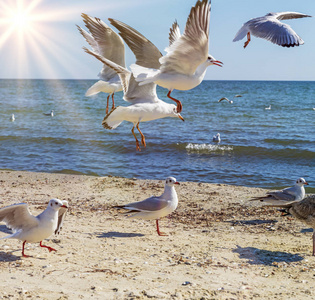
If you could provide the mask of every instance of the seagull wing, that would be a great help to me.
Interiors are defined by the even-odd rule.
[[[152,83],[143,86],[139,86],[139,85],[135,80],[133,76],[131,76],[131,72],[125,68],[116,64],[96,53],[86,48],[83,48],[86,52],[94,56],[116,72],[119,76],[123,87],[124,95],[124,100],[130,102],[134,104],[144,102],[155,102],[158,100],[156,92],[156,84]]]
[[[7,227],[8,227],[14,231],[14,232],[21,229],[26,229],[31,228],[38,225],[38,220],[35,216],[31,215],[29,211],[28,206],[26,203],[18,203],[20,204],[16,204],[5,207],[0,209],[0,221],[2,221],[6,223]]]
[[[258,18],[250,20],[247,25],[249,30],[254,36],[265,39],[275,44],[285,47],[291,47],[298,46],[304,44],[304,42],[295,32],[290,26],[286,24],[279,21],[276,17],[267,15],[266,17]]]
[[[162,199],[160,197],[153,196],[151,197],[139,202],[135,202],[122,206],[121,208],[127,209],[135,212],[146,211],[147,211],[151,212],[160,210],[164,208],[168,205],[168,202]]]
[[[280,13],[275,13],[274,15],[278,20],[282,20],[295,19],[300,18],[311,17],[313,17],[309,15],[296,12],[278,12]]]
[[[159,59],[163,56],[162,55],[156,46],[139,32],[125,23],[109,18],[110,23],[119,30],[120,35],[134,54],[136,58],[136,64],[148,68],[152,68],[159,69],[160,67]]]
[[[191,8],[191,10],[186,23],[184,33],[169,46],[165,49],[167,54],[160,59],[161,67],[161,72],[174,73],[178,73],[188,75],[192,75],[200,64],[206,61],[208,54],[210,12],[211,4],[206,0],[198,0],[195,6]]]
[[[82,14],[82,17],[93,38],[97,45],[97,49],[93,48],[94,51],[106,58],[124,67],[125,67],[125,50],[124,43],[120,36],[116,33],[106,24],[100,19],[91,17],[85,14]],[[105,64],[99,75],[100,78],[107,81],[116,76],[116,72],[114,71]]]
[[[58,216],[58,220],[57,227],[55,231],[55,234],[59,234],[63,226],[63,222],[66,215],[67,209],[67,208],[62,207],[59,209]],[[68,207],[68,201],[64,200],[62,201],[63,205],[64,205]]]
[[[176,20],[172,25],[171,29],[170,27],[169,40],[169,46],[171,46],[175,41],[179,39],[181,35],[180,32],[179,26]]]

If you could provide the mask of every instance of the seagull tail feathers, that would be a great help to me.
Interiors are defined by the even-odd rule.
[[[233,42],[235,42],[243,39],[246,35],[248,31],[244,26],[243,26],[236,34],[233,40]]]
[[[105,92],[107,85],[107,83],[101,80],[100,80],[97,82],[88,89],[85,95],[86,96],[92,96],[98,94],[100,92]]]
[[[119,106],[117,106],[108,113],[104,118],[102,122],[103,127],[106,129],[114,129],[120,125],[123,121],[123,120],[121,117],[121,112],[126,108]]]

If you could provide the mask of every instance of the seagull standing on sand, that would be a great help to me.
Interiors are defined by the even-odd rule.
[[[98,18],[94,18],[82,13],[82,17],[88,30],[89,28],[90,34],[77,25],[79,31],[92,48],[94,52],[123,67],[125,67],[125,47],[122,38],[107,25],[103,21]],[[117,73],[108,66],[104,64],[102,69],[98,75],[101,80],[97,82],[86,91],[86,96],[91,96],[101,92],[108,93],[106,110],[106,114],[108,113],[109,101],[110,96],[112,96],[112,110],[115,106],[114,99],[114,93],[117,92],[122,91],[122,87],[120,79]]]
[[[228,98],[224,97],[223,97],[217,101],[220,102],[224,100],[228,101],[231,105],[233,102],[233,100],[229,100]]]
[[[30,214],[27,203],[23,203],[11,205],[0,209],[0,221],[4,221],[6,223],[7,227],[13,230],[13,234],[7,236],[0,239],[6,239],[11,238],[23,241],[22,252],[22,257],[29,257],[24,252],[25,242],[34,243],[39,242],[41,247],[48,248],[49,252],[57,250],[48,246],[42,245],[42,240],[47,238],[54,233],[59,233],[68,206],[68,202],[57,199],[50,200],[46,209],[36,217]]]
[[[86,48],[83,48],[86,52],[94,56],[116,72],[119,76],[123,87],[124,95],[123,99],[132,104],[126,107],[119,106],[109,112],[105,117],[102,123],[103,127],[107,129],[115,129],[125,120],[133,123],[132,133],[136,141],[136,150],[141,151],[139,142],[134,132],[134,128],[137,128],[141,136],[141,144],[146,147],[145,138],[139,127],[140,122],[148,121],[166,117],[175,117],[184,121],[183,117],[178,112],[175,105],[167,103],[159,99],[156,93],[156,84],[152,83],[142,86],[137,83],[129,70],[121,66]],[[112,25],[119,29],[122,36],[135,55],[137,64],[147,67],[158,63],[158,58],[162,56],[158,49],[147,39],[137,31],[124,23],[109,18]]]
[[[220,133],[217,133],[217,134],[213,136],[213,142],[220,143],[221,139],[220,137]]]
[[[131,69],[137,81],[142,85],[148,84],[153,82],[169,90],[167,97],[171,99],[177,103],[177,112],[182,112],[182,105],[180,101],[170,96],[173,89],[182,90],[189,90],[199,85],[202,81],[205,75],[208,66],[213,65],[222,66],[222,62],[215,60],[215,58],[208,54],[209,44],[209,27],[211,3],[206,0],[198,0],[195,6],[191,8],[183,35],[180,35],[177,23],[173,23],[173,35],[171,30],[170,38],[174,37],[170,46],[164,50],[168,53],[159,59],[160,65],[159,69],[152,67],[144,67],[136,63],[130,66]]]
[[[304,44],[304,42],[289,25],[281,22],[278,20],[283,20],[294,19],[298,18],[311,17],[310,15],[294,12],[280,12],[276,13],[269,13],[262,17],[254,18],[243,24],[241,28],[237,33],[233,41],[234,42],[241,40],[247,35],[247,41],[243,44],[245,49],[251,39],[251,34],[257,37],[262,38],[268,40],[273,43],[285,47],[291,47],[298,46]]]
[[[142,201],[130,203],[126,205],[116,206],[114,208],[130,210],[125,214],[131,213],[135,214],[128,216],[131,218],[139,218],[143,219],[148,220],[156,219],[156,224],[157,232],[159,236],[163,236],[167,235],[161,232],[160,233],[158,220],[161,218],[170,214],[177,208],[178,203],[178,199],[176,191],[174,185],[179,185],[179,184],[174,177],[167,177],[163,194],[160,196],[153,196]]]
[[[251,201],[259,200],[260,201],[270,203],[275,203],[272,201],[276,200],[289,201],[297,201],[302,200],[305,196],[305,190],[304,185],[308,185],[308,184],[304,178],[299,178],[298,180],[297,178],[295,185],[291,187],[286,188],[282,190],[277,191],[273,191],[267,192],[265,196],[252,198]]]
[[[266,206],[272,207],[276,207],[283,208],[289,211],[290,214],[301,221],[309,226],[311,226],[314,230],[312,237],[313,239],[313,250],[312,255],[315,256],[315,195],[309,195],[302,200],[289,202],[281,200],[275,200],[272,202],[267,201],[268,204],[271,203],[271,204]]]

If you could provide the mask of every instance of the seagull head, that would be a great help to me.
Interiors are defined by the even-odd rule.
[[[221,67],[222,67],[223,63],[223,62],[217,60],[213,57],[210,55],[208,55],[207,60],[208,61],[206,61],[209,66],[211,65],[215,65]]]
[[[298,180],[297,178],[296,184],[299,186],[308,185],[308,184],[304,178],[299,178]]]
[[[55,210],[59,210],[61,207],[65,208],[69,208],[65,205],[64,205],[62,201],[58,199],[51,199],[49,202],[48,207],[50,207]]]
[[[165,185],[168,186],[174,186],[175,184],[179,185],[180,183],[176,181],[176,178],[172,177],[168,177],[167,179],[166,177]]]
[[[177,108],[174,104],[170,104],[171,108],[171,112],[172,111],[170,116],[173,117],[177,117],[183,121],[185,121],[183,117],[182,117],[180,113],[177,112]]]

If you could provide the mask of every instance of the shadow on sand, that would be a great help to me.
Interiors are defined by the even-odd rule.
[[[21,260],[21,257],[19,256],[13,255],[12,253],[8,253],[6,252],[0,251],[0,262],[9,262]]]
[[[273,224],[279,222],[275,220],[261,220],[257,219],[255,220],[238,220],[226,221],[234,226],[239,225],[256,225],[269,224]]]
[[[236,247],[238,248],[231,250],[235,253],[238,253],[240,258],[243,259],[247,259],[249,264],[263,265],[267,265],[272,266],[276,263],[284,262],[288,263],[301,261],[305,258],[297,254],[293,254],[285,252],[277,251],[272,251],[264,250],[253,247],[245,247],[243,248],[239,246]]]
[[[112,238],[114,237],[121,238],[140,237],[144,236],[144,234],[132,233],[113,232],[112,232],[106,232],[102,233],[96,233],[97,237],[100,238]]]

